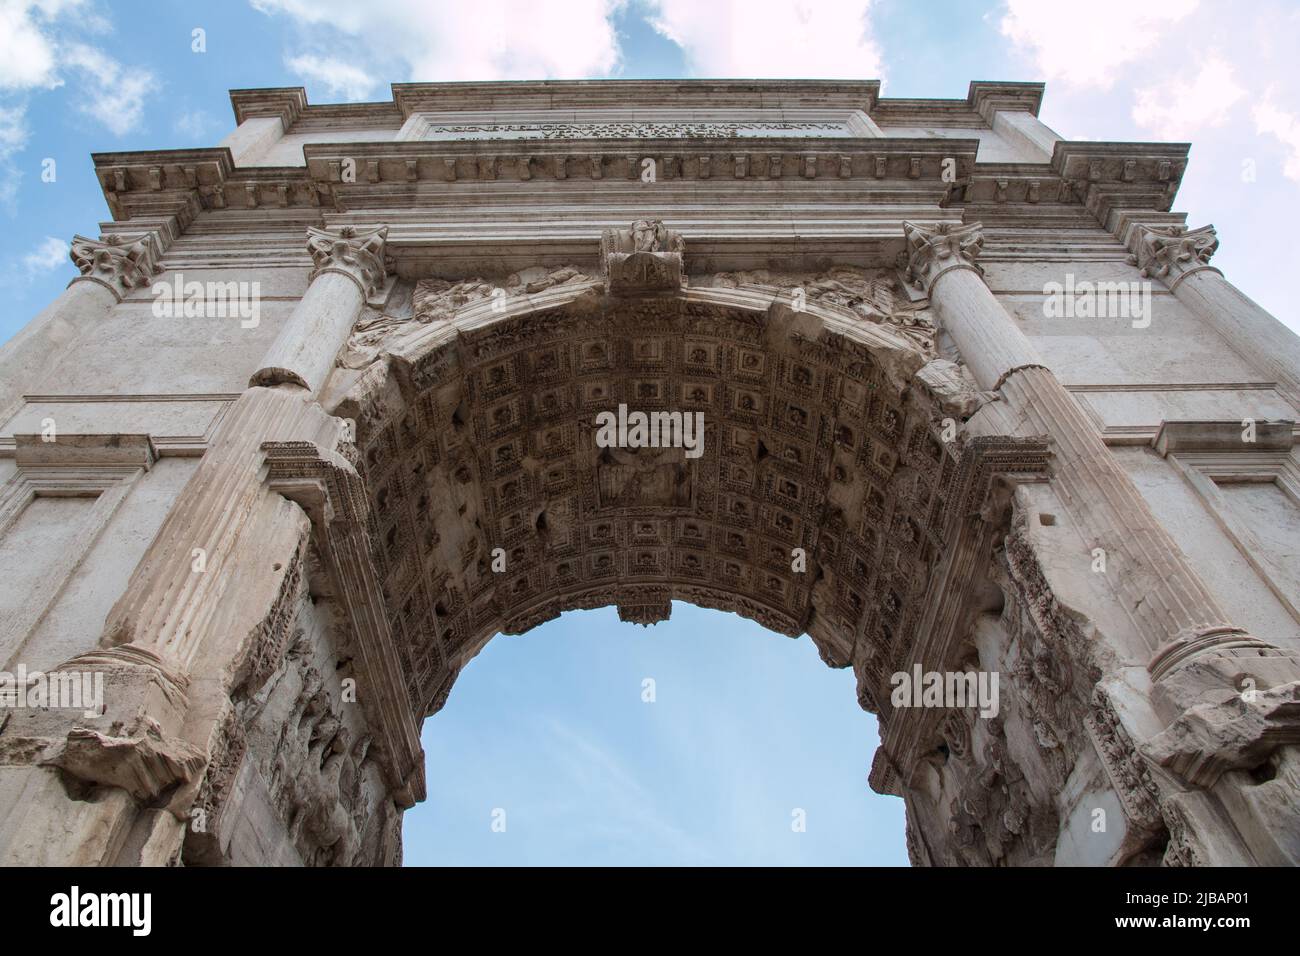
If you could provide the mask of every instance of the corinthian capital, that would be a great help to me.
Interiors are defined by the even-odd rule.
[[[1130,256],[1130,263],[1138,266],[1143,276],[1161,279],[1172,291],[1182,279],[1194,272],[1208,270],[1218,273],[1217,269],[1207,264],[1219,245],[1213,225],[1190,230],[1185,227],[1175,225],[1167,227],[1155,227],[1139,226],[1134,255]]]
[[[907,243],[909,256],[907,270],[908,279],[918,288],[928,292],[939,276],[952,269],[961,268],[970,269],[982,275],[982,270],[975,262],[983,243],[982,224],[974,223],[963,225],[943,223],[930,227],[904,221],[903,228]]]
[[[308,228],[307,248],[314,265],[311,279],[326,273],[337,273],[347,276],[357,283],[364,299],[369,299],[379,291],[387,275],[384,260],[387,226],[367,227],[344,226],[334,229]]]
[[[157,242],[151,234],[124,236],[112,234],[96,240],[77,235],[72,240],[69,256],[82,274],[72,282],[91,281],[107,287],[120,302],[130,290],[149,284],[153,277],[161,272]]]

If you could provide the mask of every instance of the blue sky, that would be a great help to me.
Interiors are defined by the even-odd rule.
[[[556,0],[265,0],[213,3],[0,0],[0,295],[0,342],[38,312],[73,277],[66,241],[75,233],[95,235],[107,212],[88,157],[94,151],[215,145],[232,127],[228,88],[305,85],[312,103],[385,99],[393,81],[599,77],[805,77],[882,79],[886,96],[963,97],[971,79],[1047,81],[1042,119],[1069,139],[1192,141],[1194,148],[1177,206],[1197,225],[1214,222],[1223,244],[1214,262],[1238,285],[1294,329],[1300,316],[1286,288],[1300,271],[1300,246],[1291,235],[1300,212],[1300,5],[1276,0],[1165,0],[1158,4],[1092,0],[1084,7],[1052,0],[929,3],[918,0]],[[443,713],[425,726],[431,799],[407,816],[406,855],[410,863],[904,863],[901,801],[871,794],[866,785],[876,725],[856,707],[851,673],[824,668],[807,637],[791,642],[733,617],[677,605],[672,620],[648,630],[620,624],[612,610],[567,615],[520,638],[498,638],[465,670]],[[806,833],[791,830],[793,810],[806,810]],[[642,702],[644,679],[655,679],[656,702]],[[492,832],[493,810],[505,810],[506,832]],[[194,30],[203,30],[204,52],[194,51]]]

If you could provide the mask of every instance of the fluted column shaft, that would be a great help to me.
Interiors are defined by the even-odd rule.
[[[339,424],[298,389],[250,388],[232,404],[197,469],[173,505],[107,618],[102,643],[110,647],[128,643],[148,650],[172,670],[184,675],[190,668],[220,611],[220,597],[247,555],[241,548],[241,537],[252,528],[264,495],[262,443],[268,441],[309,441],[331,449],[340,430]]]
[[[1106,577],[1135,628],[1149,661],[1181,656],[1180,649],[1248,639],[1243,629],[1233,626],[1126,473],[1106,447],[1085,413],[1042,361],[1032,345],[983,280],[974,261],[982,243],[979,224],[925,228],[906,223],[913,277],[926,287],[940,324],[951,336],[981,387],[998,392],[1026,433],[1048,435],[1052,441],[1054,486],[1073,511],[1088,548],[1104,548],[1109,572]]]
[[[309,228],[308,248],[315,266],[308,288],[250,381],[250,385],[270,386],[288,383],[306,388],[313,396],[318,395],[366,300],[377,292],[385,279],[383,251],[387,228],[361,229],[345,227],[335,232]]]
[[[349,227],[336,232],[309,229],[308,246],[316,265],[309,288],[254,376],[251,386],[232,404],[197,470],[179,495],[107,620],[103,643],[112,646],[128,643],[142,647],[182,673],[190,667],[219,609],[219,597],[229,576],[241,561],[240,542],[264,496],[262,443],[269,441],[308,441],[332,451],[343,426],[314,401],[364,303],[364,292],[384,281],[382,258],[386,229],[356,230]],[[191,570],[196,553],[201,553],[205,570],[200,573]]]

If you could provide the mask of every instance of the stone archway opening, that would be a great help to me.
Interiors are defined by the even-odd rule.
[[[461,675],[444,708],[421,729],[429,786],[426,800],[402,814],[403,865],[521,864],[570,865],[907,865],[903,804],[898,800],[865,791],[865,775],[877,732],[874,718],[857,705],[852,671],[826,668],[808,638],[789,639],[733,614],[677,602],[670,620],[648,628],[619,621],[615,607],[570,611],[517,637],[492,639]]]
[[[356,422],[356,460],[369,496],[371,547],[412,706],[426,716],[441,709],[461,668],[497,633],[519,634],[568,610],[616,605],[622,620],[649,625],[668,617],[672,600],[735,612],[783,635],[810,634],[826,664],[854,669],[861,706],[887,720],[890,671],[938,620],[965,615],[976,577],[943,573],[959,554],[969,564],[989,544],[980,515],[995,474],[1009,467],[996,442],[951,440],[980,397],[960,366],[937,356],[932,319],[908,299],[891,271],[838,268],[813,277],[768,272],[722,273],[683,282],[659,261],[636,263],[636,250],[598,276],[577,267],[534,268],[499,280],[400,280],[385,308],[363,315],[339,361],[333,411]],[[606,448],[596,440],[597,415],[619,409],[703,414],[705,439],[698,458],[681,448]]]

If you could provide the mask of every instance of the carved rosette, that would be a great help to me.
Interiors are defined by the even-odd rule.
[[[680,234],[670,230],[659,220],[638,220],[627,229],[607,229],[602,233],[601,254],[602,267],[610,294],[672,293],[683,286],[683,259],[685,244]]]
[[[1135,255],[1130,257],[1130,263],[1139,267],[1142,276],[1161,279],[1172,291],[1185,277],[1196,272],[1208,270],[1220,274],[1218,269],[1208,264],[1218,247],[1217,235],[1212,225],[1189,230],[1184,226],[1175,226],[1157,228],[1140,226]]]
[[[111,234],[98,241],[78,235],[73,238],[69,256],[82,274],[71,282],[93,281],[109,289],[119,302],[132,290],[146,286],[162,271],[158,262],[160,254],[154,235],[123,236]]]
[[[387,276],[384,261],[385,244],[388,230],[387,226],[368,228],[346,226],[335,229],[308,228],[307,249],[312,258],[314,267],[310,278],[314,281],[318,276],[328,273],[342,274],[356,282],[365,299],[370,299],[380,290]]]
[[[917,289],[928,291],[941,275],[953,269],[962,268],[970,269],[982,275],[982,270],[975,262],[983,245],[982,225],[978,223],[964,225],[943,223],[930,227],[904,221],[903,226],[908,251],[907,276]]]

